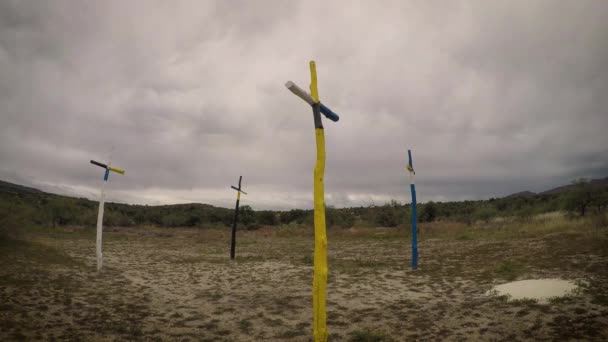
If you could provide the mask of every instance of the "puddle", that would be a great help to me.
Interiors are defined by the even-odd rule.
[[[524,280],[507,283],[495,286],[488,294],[495,294],[499,296],[508,295],[510,300],[527,299],[535,299],[542,303],[547,301],[550,297],[561,297],[572,293],[577,287],[577,286],[574,282],[560,279],[538,279],[534,280]]]

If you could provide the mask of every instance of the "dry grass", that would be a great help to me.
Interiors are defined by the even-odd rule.
[[[21,234],[22,240],[0,242],[0,340],[73,339],[249,341],[253,340],[310,341],[312,326],[311,296],[313,241],[312,228],[280,227],[238,232],[236,262],[229,261],[230,230],[161,229],[150,227],[108,230],[104,236],[105,269],[95,273],[94,234],[92,230],[73,227],[68,229],[32,230]],[[523,222],[494,221],[469,227],[458,223],[442,222],[420,225],[420,268],[415,273],[409,269],[409,233],[407,229],[357,228],[329,231],[328,326],[332,340],[382,341],[413,339],[425,340],[564,339],[607,340],[608,336],[608,238],[607,230],[594,228],[588,220],[570,221],[559,215],[550,215]],[[545,305],[525,301],[509,302],[484,294],[494,285],[508,279],[556,277],[583,281],[579,295],[555,300]]]

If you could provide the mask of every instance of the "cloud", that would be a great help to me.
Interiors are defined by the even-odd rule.
[[[382,4],[270,1],[262,4],[247,2],[67,2],[29,3],[5,0],[0,5],[0,169],[1,179],[94,198],[102,174],[88,163],[89,159],[106,160],[113,145],[112,161],[128,173],[111,179],[112,200],[140,203],[201,202],[229,206],[233,196],[229,186],[242,174],[253,208],[311,207],[312,200],[312,172],[316,158],[311,110],[282,86],[289,79],[304,87],[309,84],[308,60],[316,59],[321,99],[342,116],[338,123],[326,122],[327,165],[325,178],[328,204],[339,206],[362,205],[396,199],[406,202],[409,195],[405,170],[408,147],[413,150],[420,200],[456,200],[498,196],[526,189],[538,191],[580,177],[605,177],[608,170],[608,116],[607,25],[601,16],[608,8],[605,2],[512,1],[508,2],[462,1],[450,2],[389,1]]]

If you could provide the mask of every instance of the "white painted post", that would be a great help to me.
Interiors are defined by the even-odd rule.
[[[126,172],[122,169],[119,169],[111,166],[111,153],[110,151],[109,161],[107,165],[93,160],[89,161],[93,164],[105,169],[104,178],[101,187],[96,231],[96,250],[97,270],[100,271],[103,265],[102,243],[103,225],[104,208],[105,200],[105,190],[106,184],[109,178],[110,171],[112,171],[120,174],[124,174]]]
[[[106,180],[103,180],[101,187],[101,191],[99,203],[99,208],[98,212],[96,236],[96,247],[97,267],[97,271],[101,270],[103,262],[102,249],[102,243],[103,221],[104,212],[105,192],[105,188]]]

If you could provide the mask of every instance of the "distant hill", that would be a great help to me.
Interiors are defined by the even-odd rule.
[[[71,225],[75,226],[94,227],[97,219],[98,202],[93,200],[64,196],[48,193],[32,188],[6,182],[0,181],[0,220],[0,228],[8,222],[18,227],[27,224],[53,227]],[[568,191],[571,186],[567,185],[536,194],[529,191],[518,192],[506,197],[477,200],[419,203],[418,222],[430,222],[437,219],[448,220],[470,224],[480,220],[487,221],[493,217],[510,217],[528,219],[533,215],[563,210],[565,201],[560,192]],[[234,209],[194,203],[167,205],[135,205],[107,202],[103,224],[108,227],[150,226],[163,227],[231,227],[234,217]],[[401,205],[396,202],[379,206],[340,208],[326,208],[326,222],[328,227],[350,228],[356,225],[367,226],[390,227],[409,225],[410,204]],[[314,219],[313,210],[293,209],[289,211],[254,210],[248,206],[241,206],[239,225],[248,229],[256,229],[262,226],[293,225],[303,225],[312,226]],[[608,178],[591,181],[594,186],[601,186],[608,196]]]
[[[572,184],[569,184],[567,185],[561,186],[542,192],[538,194],[542,195],[546,195],[557,194],[569,191],[570,190],[576,185]],[[608,187],[608,177],[601,179],[596,179],[590,180],[589,184],[593,186],[594,187],[602,188],[604,187]]]
[[[538,193],[533,192],[529,191],[523,191],[515,193],[508,195],[503,198],[526,197],[532,197],[538,195],[551,195],[558,194],[572,190],[575,185],[573,184],[567,184],[569,185],[564,185],[548,190]],[[589,182],[593,187],[597,187],[602,188],[608,187],[608,177],[604,178],[590,180]]]
[[[21,185],[0,180],[0,193],[17,194],[27,194],[32,195],[47,196],[77,199],[74,197],[54,194],[45,192],[38,189]],[[155,207],[167,209],[173,208],[178,209],[190,209],[195,207],[197,208],[208,209],[219,208],[209,204],[195,203],[184,203],[182,204],[160,205],[155,206],[141,205],[131,205],[134,207]],[[85,201],[89,201],[97,204],[97,200],[88,200],[80,197],[78,200]],[[127,204],[108,202],[105,203],[111,203],[119,205],[131,206]]]
[[[532,197],[537,195],[536,193],[529,191],[522,191],[504,197],[506,198],[523,197]]]
[[[77,198],[49,193],[36,189],[0,180],[0,218],[12,215],[13,221],[18,219],[31,224],[66,225],[92,226],[96,222],[98,202],[84,198]],[[146,205],[133,205],[120,203],[106,202],[104,220],[104,225],[115,226],[151,225],[168,227],[230,225],[233,219],[234,209],[217,207],[207,204],[192,203],[184,204],[150,206]],[[253,211],[249,209],[250,217]]]
[[[31,194],[36,194],[40,195],[44,194],[49,195],[57,195],[44,192],[38,189],[24,186],[0,180],[0,193]],[[540,195],[550,195],[559,194],[570,190],[576,185],[572,184],[559,186],[542,192],[537,193],[530,191],[521,191],[502,197],[505,198],[510,198],[523,197],[528,198]],[[163,205],[159,205],[155,207],[170,209],[170,208],[181,209],[196,207],[209,209],[218,208],[212,205],[197,203],[184,203],[186,204]],[[608,177],[598,179],[593,179],[588,182],[595,187],[608,188]]]
[[[15,193],[20,193],[39,194],[43,193],[43,192],[37,189],[20,185],[12,183],[7,182],[0,180],[0,191],[2,192]]]

